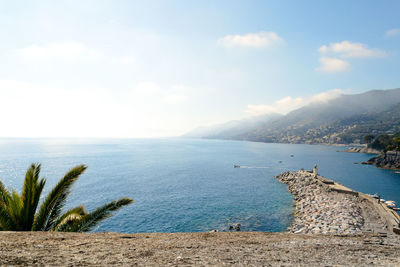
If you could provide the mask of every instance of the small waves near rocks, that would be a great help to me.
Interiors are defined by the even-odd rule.
[[[289,185],[289,190],[293,195],[296,202],[295,220],[289,228],[289,232],[312,234],[356,234],[362,232],[364,224],[364,219],[362,215],[362,209],[358,203],[357,196],[337,192],[324,185],[313,173],[306,171],[295,171],[291,172],[286,172],[278,176],[278,180]]]

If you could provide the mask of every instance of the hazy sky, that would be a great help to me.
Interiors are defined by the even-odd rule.
[[[1,1],[0,18],[0,137],[148,137],[180,135],[193,128],[269,112],[284,113],[313,101],[322,101],[336,96],[341,93],[358,93],[373,89],[400,88],[400,1],[249,1],[171,1]]]

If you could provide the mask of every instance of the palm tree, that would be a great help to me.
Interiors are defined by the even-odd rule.
[[[27,170],[22,191],[20,195],[14,190],[8,191],[0,180],[0,231],[49,231],[82,232],[89,231],[101,221],[111,216],[113,212],[133,202],[133,200],[128,198],[122,198],[104,205],[91,212],[87,212],[82,205],[69,210],[62,214],[63,209],[72,186],[83,172],[88,168],[84,165],[79,165],[68,171],[65,175],[51,191],[37,210],[41,194],[46,182],[45,178],[39,179],[39,176],[41,168],[41,164],[32,164]]]

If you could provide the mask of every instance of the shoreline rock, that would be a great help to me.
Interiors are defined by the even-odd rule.
[[[400,151],[386,151],[388,152],[383,152],[381,153],[377,156],[370,159],[366,162],[362,162],[362,164],[371,165],[375,165],[379,168],[395,170],[400,170]]]

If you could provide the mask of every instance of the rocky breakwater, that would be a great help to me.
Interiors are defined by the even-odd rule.
[[[296,202],[296,211],[294,221],[289,229],[290,232],[312,234],[352,234],[361,233],[364,225],[364,219],[362,215],[362,210],[358,203],[357,196],[332,191],[329,186],[323,184],[319,178],[314,176],[314,174],[307,171],[297,171],[292,172],[286,172],[276,177],[281,181],[289,185],[289,190],[293,195]]]
[[[357,153],[374,154],[379,154],[380,152],[381,151],[372,148],[366,147],[351,147],[346,150],[340,151],[337,152],[344,152],[353,153]]]
[[[377,156],[370,159],[366,162],[364,162],[361,164],[375,165],[380,168],[389,169],[394,169],[396,170],[400,169],[400,151],[386,151],[388,152],[383,152]]]

